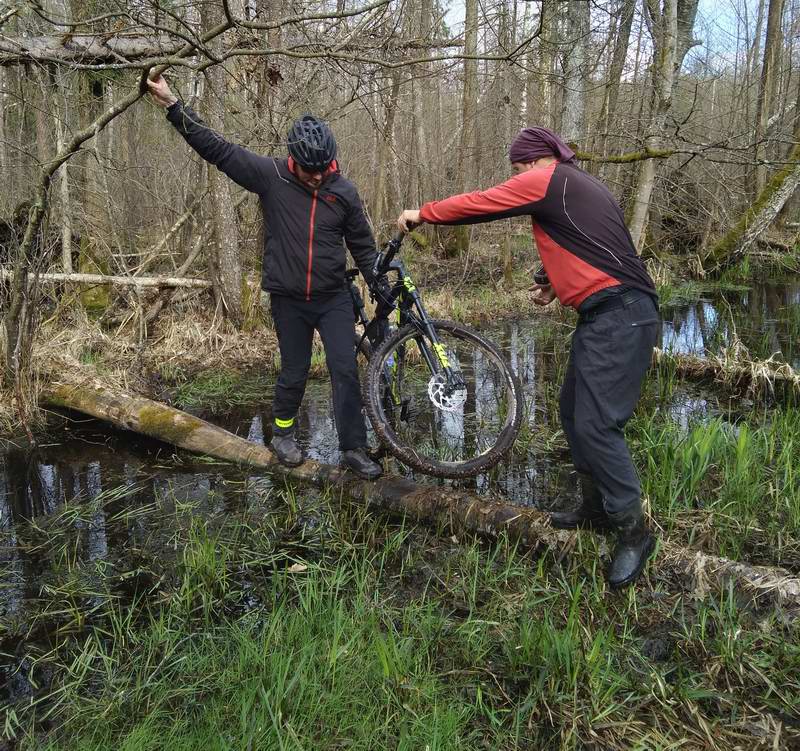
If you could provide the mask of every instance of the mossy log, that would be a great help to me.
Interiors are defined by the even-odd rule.
[[[800,184],[800,143],[791,152],[784,167],[774,175],[756,199],[747,209],[736,224],[711,248],[704,262],[707,273],[717,275],[743,258],[763,232],[767,229]]]
[[[290,469],[280,465],[270,450],[177,409],[105,384],[91,374],[61,374],[44,389],[41,398],[48,405],[71,409],[107,421],[117,427],[141,433],[191,451],[265,470],[291,480],[317,487],[335,487],[347,498],[381,511],[435,525],[449,533],[473,533],[493,539],[505,535],[525,550],[545,546],[567,551],[574,544],[575,533],[555,530],[549,525],[546,513],[485,498],[467,490],[423,485],[399,476],[387,475],[374,482],[363,481],[338,467],[309,460],[299,467]],[[742,590],[795,610],[800,607],[800,579],[779,568],[748,565],[681,547],[664,540],[658,553],[662,563],[688,580],[682,584],[702,593],[710,587],[724,587],[730,581]]]

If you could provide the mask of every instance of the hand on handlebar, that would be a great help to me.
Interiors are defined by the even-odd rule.
[[[417,226],[422,223],[419,209],[413,210],[404,210],[398,218],[397,225],[401,232],[407,233]]]

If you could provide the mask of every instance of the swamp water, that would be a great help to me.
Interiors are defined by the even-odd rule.
[[[180,557],[180,541],[173,528],[178,515],[189,508],[191,517],[212,524],[241,513],[280,516],[292,491],[265,476],[193,456],[140,436],[109,430],[97,421],[73,416],[70,421],[56,424],[33,453],[7,446],[0,454],[0,643],[3,654],[0,677],[6,679],[0,702],[32,694],[15,635],[27,633],[34,622],[42,627],[36,638],[47,640],[48,623],[58,622],[60,631],[80,631],[107,597],[99,583],[103,570],[115,572],[113,596],[124,601],[155,586],[157,571],[138,562],[156,555],[166,571]],[[570,325],[539,318],[482,327],[485,334],[501,347],[522,381],[529,416],[511,458],[487,474],[462,484],[480,492],[495,493],[515,503],[550,509],[571,503],[576,491],[566,448],[557,426],[557,387],[566,364]],[[777,355],[797,368],[800,364],[800,282],[763,284],[750,289],[715,292],[702,299],[664,308],[663,349],[697,355],[729,346],[736,337],[756,359]],[[642,407],[649,409],[657,404],[685,431],[695,420],[749,409],[753,402],[720,403],[719,396],[692,384],[677,384],[660,397],[649,390]],[[335,464],[338,452],[328,385],[311,381],[299,420],[299,434],[309,457]],[[257,443],[269,442],[271,389],[266,388],[260,405],[191,411]],[[87,582],[83,582],[72,613],[41,613],[60,599],[71,601],[61,574],[74,568],[98,571],[97,597],[86,596]],[[302,509],[292,516],[310,534],[326,521],[313,513],[304,517]],[[315,494],[303,489],[304,499]]]

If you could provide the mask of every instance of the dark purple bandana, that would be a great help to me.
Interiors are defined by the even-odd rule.
[[[542,157],[555,157],[561,162],[575,162],[575,154],[557,134],[545,127],[532,127],[521,130],[512,143],[509,152],[509,158],[512,163],[531,163]]]

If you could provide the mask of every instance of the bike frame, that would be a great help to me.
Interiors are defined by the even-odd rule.
[[[367,315],[363,299],[354,281],[359,272],[354,269],[347,272],[356,321],[365,328],[361,340],[368,339],[374,348],[390,331],[389,317],[396,311],[398,326],[412,325],[420,333],[415,338],[422,354],[432,374],[443,373],[450,387],[455,388],[463,384],[457,372],[453,369],[415,285],[402,261],[395,257],[399,251],[404,238],[402,233],[395,236],[377,256],[372,271],[374,281],[392,273],[397,278],[386,290],[375,281],[370,286],[371,299],[377,302],[376,315],[371,321]]]

